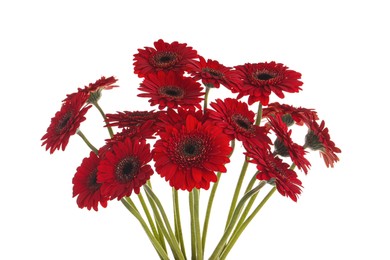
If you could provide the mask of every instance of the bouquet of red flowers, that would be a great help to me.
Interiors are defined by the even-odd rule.
[[[277,62],[248,63],[231,67],[224,66],[216,60],[206,59],[185,43],[169,43],[159,40],[153,46],[140,49],[134,56],[134,72],[142,81],[139,86],[139,97],[148,99],[151,106],[157,106],[157,110],[127,111],[106,114],[98,103],[103,91],[118,87],[116,77],[104,77],[66,96],[42,138],[42,145],[52,153],[57,150],[65,150],[71,136],[78,134],[92,150],[82,161],[73,178],[73,194],[79,207],[97,210],[99,205],[106,208],[108,201],[119,199],[141,224],[161,259],[168,259],[171,253],[175,259],[187,259],[181,221],[178,190],[188,191],[191,222],[191,259],[203,259],[212,205],[222,173],[227,172],[226,165],[230,163],[232,153],[238,142],[243,149],[243,165],[235,188],[227,217],[225,229],[209,259],[224,259],[245,228],[275,191],[296,202],[301,192],[302,184],[298,177],[297,171],[307,174],[311,164],[305,156],[309,150],[318,151],[327,167],[333,167],[341,150],[331,141],[328,129],[314,110],[270,101],[272,93],[283,100],[285,93],[298,93],[302,88],[301,74]],[[79,128],[91,106],[96,107],[103,117],[109,136],[102,147],[96,148]],[[152,187],[151,176],[155,173],[164,178],[172,188],[174,219],[170,221],[161,202]],[[208,102],[209,91],[218,91],[221,85],[237,96],[233,98],[218,99]],[[292,132],[294,126],[307,127],[307,133],[302,145],[293,141]],[[200,222],[199,197],[206,190],[210,190],[204,220]],[[256,207],[255,200],[259,192],[266,184],[272,188]],[[142,210],[133,202],[134,193],[138,196]],[[245,177],[250,178],[245,190],[242,183]],[[255,172],[249,173],[247,167],[255,164]],[[250,110],[253,104],[258,111]],[[166,242],[171,250],[167,251]],[[244,190],[244,196],[239,195]]]

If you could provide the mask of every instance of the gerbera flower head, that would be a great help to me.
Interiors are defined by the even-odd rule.
[[[171,43],[167,43],[160,39],[154,43],[154,48],[150,47],[146,47],[143,49],[138,49],[138,53],[134,55],[134,72],[140,77],[144,77],[151,73],[155,73],[159,71],[175,71],[182,74],[187,66],[191,60],[197,58],[197,51],[192,48],[185,43],[179,43],[176,41]]]
[[[301,74],[292,70],[282,64],[273,61],[268,63],[268,62],[253,64],[249,63],[235,67],[243,83],[236,86],[238,87],[232,91],[234,92],[238,92],[238,98],[245,96],[249,96],[248,101],[249,105],[254,103],[260,101],[262,105],[268,105],[271,92],[275,93],[280,98],[284,98],[284,92],[295,93],[302,89],[299,87],[303,84],[299,79],[301,78]]]
[[[207,61],[201,56],[199,56],[199,61],[193,60],[188,66],[188,72],[192,75],[195,80],[201,80],[204,85],[210,88],[219,88],[220,84],[224,85],[227,89],[233,89],[235,85],[240,83],[240,79],[238,76],[237,72],[230,67],[227,67],[221,64],[217,61],[209,59]]]
[[[127,138],[135,139],[133,138],[142,139],[155,139],[156,128],[154,123],[152,120],[148,120],[148,121],[138,126],[131,126],[123,128],[121,129],[123,130],[113,135],[110,139],[106,139],[106,144],[102,147],[99,150],[99,155],[103,157],[106,152],[112,149],[113,145],[117,144],[119,142],[123,142]]]
[[[97,182],[97,170],[100,160],[100,159],[94,152],[90,152],[89,157],[84,158],[81,164],[77,169],[75,174],[72,180],[73,186],[73,197],[77,197],[77,205],[81,208],[86,207],[89,211],[92,207],[97,212],[99,203],[105,208],[107,205],[108,197],[102,195],[100,190],[101,184]]]
[[[157,105],[159,109],[164,109],[165,107],[172,108],[176,108],[179,106],[186,108],[194,107],[201,108],[200,102],[204,99],[201,97],[204,93],[200,84],[190,77],[185,77],[172,71],[166,73],[160,70],[157,74],[149,74],[147,78],[145,78],[138,89],[146,93],[137,94],[140,97],[145,97],[150,98],[149,101],[152,106]]]
[[[279,157],[273,155],[268,151],[263,149],[255,148],[245,153],[250,158],[250,162],[255,164],[259,172],[256,176],[257,179],[262,180],[268,181],[275,184],[278,192],[284,196],[290,197],[293,201],[297,201],[298,196],[301,192],[302,183],[298,178],[296,173],[291,169],[290,169],[288,164],[282,161]]]
[[[92,105],[84,105],[88,96],[84,93],[79,93],[71,98],[65,102],[63,102],[61,108],[55,115],[51,120],[51,124],[49,126],[45,135],[40,139],[43,140],[42,146],[46,145],[46,150],[50,150],[51,155],[55,150],[61,149],[64,151],[69,141],[70,136],[74,135],[82,122],[86,119],[85,115],[91,106]]]
[[[145,140],[126,138],[124,141],[115,143],[110,150],[106,152],[104,157],[98,167],[98,176],[97,178],[98,182],[102,184],[101,189],[103,194],[113,199],[117,198],[119,200],[125,196],[130,196],[134,191],[137,195],[140,191],[140,187],[145,184],[153,173],[151,166],[147,164],[152,158],[152,155],[150,151],[150,145],[145,142]]]
[[[291,137],[292,129],[289,130],[286,124],[282,121],[282,117],[278,114],[273,117],[268,118],[269,124],[271,125],[271,129],[276,133],[277,138],[275,142],[275,153],[276,153],[282,156],[289,156],[299,169],[302,169],[306,174],[310,166],[310,162],[304,157],[306,152],[303,147],[297,144],[292,141]]]
[[[223,100],[217,98],[215,102],[210,103],[210,106],[215,110],[208,110],[208,112],[210,119],[214,120],[216,125],[222,128],[225,134],[229,135],[231,139],[237,138],[236,139],[245,143],[251,142],[255,140],[261,141],[265,141],[265,144],[261,145],[263,147],[268,145],[270,142],[269,138],[266,138],[266,134],[263,129],[255,124],[255,113],[251,111],[246,103],[231,98],[227,98]],[[260,145],[258,143],[255,145]]]
[[[298,125],[302,125],[304,124],[308,125],[314,120],[318,120],[318,115],[314,109],[309,109],[300,107],[296,107],[289,105],[285,104],[281,104],[277,102],[268,104],[267,108],[263,108],[263,117],[268,118],[277,114],[281,115],[283,122],[290,126],[294,123]]]
[[[133,127],[141,126],[147,122],[153,121],[151,122],[156,123],[159,117],[159,115],[161,111],[156,112],[152,110],[153,111],[128,111],[118,112],[114,114],[106,114],[107,121],[107,125],[105,126],[111,126],[111,127],[115,126],[120,128]]]
[[[107,78],[103,76],[102,77],[95,82],[96,83],[91,83],[83,88],[78,88],[78,92],[72,93],[73,94],[68,94],[64,101],[68,101],[67,100],[72,98],[74,95],[78,95],[80,93],[86,93],[88,97],[87,101],[90,103],[94,103],[98,101],[100,99],[102,90],[108,90],[116,87],[120,87],[117,85],[112,85],[118,82],[116,78],[112,76]]]
[[[190,114],[186,117],[186,123],[180,127],[175,127],[167,125],[165,131],[160,132],[160,139],[155,142],[154,149],[154,157],[156,172],[167,180],[173,188],[191,191],[194,188],[201,189],[199,188],[208,189],[211,182],[217,182],[215,171],[226,172],[225,164],[229,162],[229,155],[233,149],[229,145],[229,139],[227,135],[223,134],[222,129],[208,122],[203,123],[199,121]]]
[[[305,142],[304,147],[307,147],[313,150],[320,150],[320,156],[323,157],[325,163],[327,167],[334,167],[335,162],[340,161],[336,153],[341,153],[341,151],[330,138],[329,131],[327,127],[325,127],[325,123],[322,119],[320,126],[316,121],[312,121],[309,127],[309,130],[305,138]]]

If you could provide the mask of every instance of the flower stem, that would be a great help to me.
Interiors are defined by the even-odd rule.
[[[166,248],[164,235],[161,228],[161,223],[160,225],[156,216],[155,217],[155,224],[156,222],[158,236],[157,237],[160,242],[161,245],[164,249],[166,252]],[[147,198],[152,208],[153,212],[155,212],[157,210],[155,205],[152,199],[148,196],[147,197]],[[147,186],[151,189],[152,189],[152,185],[149,179],[146,183]]]
[[[194,225],[196,242],[197,260],[203,260],[203,252],[201,234],[200,230],[199,215],[199,190],[197,189],[193,189],[192,194],[193,192],[193,213]]]
[[[243,222],[248,214],[259,193],[253,195],[250,199],[245,208],[237,224],[237,226],[240,226]],[[254,183],[257,179],[256,178],[257,172],[252,178],[249,184],[248,185],[247,190],[244,192],[247,192],[252,188]],[[268,182],[264,181],[262,181],[261,180],[260,185],[266,186],[264,185]],[[235,232],[234,230],[233,234]]]
[[[260,203],[252,213],[245,221],[242,225],[238,226],[227,244],[220,257],[220,259],[225,259],[227,255],[230,251],[237,240],[242,233],[248,225],[253,219],[260,210],[265,204],[268,200],[273,194],[276,190],[276,187],[273,187]]]
[[[144,211],[149,223],[152,230],[153,234],[155,237],[159,237],[158,233],[154,224],[154,222],[147,206],[143,197],[141,193],[139,193],[138,196],[139,199],[142,207]]]
[[[104,120],[105,123],[108,124],[107,118],[104,112],[100,106],[97,101],[96,102],[92,102],[92,103],[98,110],[102,116]],[[112,129],[111,126],[106,126],[108,130],[110,137],[112,138],[114,134]]]
[[[161,203],[158,198],[150,188],[148,185],[143,185],[144,189],[148,197],[152,200],[155,205],[154,208],[152,205],[152,208],[163,233],[169,244],[174,255],[175,259],[177,259],[184,260],[185,258],[181,250],[173,232],[170,224],[164,209]]]
[[[203,111],[205,114],[208,104],[208,96],[211,88],[206,86],[206,92],[205,90],[204,100]]]
[[[259,191],[262,187],[262,185],[258,185],[243,196],[237,205],[232,216],[231,220],[218,244],[209,259],[210,260],[215,260],[220,259],[219,256],[225,245],[225,244],[229,237],[242,210],[247,200],[250,198]]]
[[[203,256],[204,256],[206,240],[208,228],[209,221],[211,213],[211,211],[214,199],[219,182],[220,182],[221,172],[218,172],[217,175],[217,181],[214,183],[210,193],[205,216],[203,225],[202,238],[202,246]],[[234,138],[231,142],[231,147],[233,148],[231,154],[229,155],[229,159],[232,155],[235,147],[235,140]]]
[[[217,181],[214,183],[210,193],[206,211],[203,227],[202,236],[202,249],[204,254],[206,239],[208,228],[209,221],[211,213],[211,211],[215,195],[216,191],[218,187],[219,181],[221,176],[221,172],[218,172],[217,175]]]
[[[255,125],[260,125],[260,122],[262,118],[262,106],[261,102],[259,102],[258,111],[256,118]]]
[[[83,140],[92,151],[96,154],[98,154],[98,150],[93,146],[82,132],[82,131],[78,129],[77,132],[77,133]]]
[[[189,200],[190,218],[190,223],[191,241],[191,258],[192,260],[196,260],[197,259],[196,252],[197,254],[196,245],[196,238],[195,223],[194,216],[194,206],[193,208],[194,201],[194,197],[192,192],[190,192],[189,195]]]
[[[122,198],[121,201],[124,205],[137,219],[138,220],[145,231],[147,235],[161,259],[165,260],[169,260],[169,258],[167,254],[149,229],[142,217],[133,205],[133,204],[130,199],[131,198]]]
[[[239,178],[237,182],[236,187],[232,200],[230,207],[229,214],[228,212],[228,217],[226,222],[225,229],[228,227],[230,222],[232,218],[233,213],[234,213],[238,198],[241,188],[249,162],[245,156],[245,160],[243,164]]]
[[[175,227],[175,231],[176,239],[179,241],[181,250],[182,251],[184,256],[186,256],[185,247],[182,231],[180,214],[179,201],[179,196],[178,191],[174,188],[172,188],[173,203],[174,217]]]

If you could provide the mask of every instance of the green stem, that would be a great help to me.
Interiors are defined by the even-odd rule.
[[[175,231],[176,239],[179,241],[181,250],[182,251],[184,256],[186,256],[185,247],[182,231],[181,220],[180,216],[179,199],[178,191],[174,188],[172,188],[173,203],[174,217],[175,227]]]
[[[92,103],[98,110],[102,116],[104,120],[105,123],[108,124],[108,121],[106,116],[104,112],[100,106],[97,101],[96,102],[92,102]],[[109,126],[107,126],[108,131],[111,138],[112,138],[114,134],[112,128]]]
[[[259,193],[257,193],[251,197],[244,210],[237,224],[237,227],[241,225],[245,219],[254,203]],[[252,178],[249,184],[245,193],[249,191],[253,186],[254,182],[258,179],[256,179],[257,172]],[[264,185],[268,182],[264,181],[262,181],[261,180],[260,185],[266,186]],[[233,233],[236,232],[235,230]]]
[[[154,222],[151,215],[149,210],[141,193],[139,193],[138,196],[139,199],[142,207],[144,211],[149,223],[153,233],[155,237],[159,237],[159,235],[154,224]]]
[[[157,228],[158,235],[157,238],[159,239],[160,243],[166,252],[166,248],[164,235],[161,228],[157,218],[155,215],[155,221]],[[147,197],[147,198],[152,208],[153,212],[155,212],[157,210],[155,205],[152,199],[148,196]],[[152,185],[149,179],[146,183],[147,186],[151,189],[152,189]]]
[[[260,124],[262,117],[262,105],[259,101],[258,112],[256,118],[255,125],[260,125]]]
[[[217,181],[214,183],[210,193],[206,211],[206,213],[203,226],[202,237],[202,249],[204,254],[206,239],[208,228],[209,221],[211,213],[211,211],[215,195],[216,191],[218,187],[219,181],[221,176],[221,172],[218,172],[217,175]]]
[[[196,234],[195,227],[194,212],[194,206],[193,208],[194,201],[194,197],[192,192],[190,192],[189,195],[189,200],[190,218],[190,224],[191,242],[191,258],[192,260],[196,260],[197,258],[196,252],[197,254],[196,245]]]
[[[231,220],[218,244],[209,259],[210,260],[215,260],[219,259],[219,255],[223,249],[225,245],[225,244],[229,237],[236,223],[245,204],[248,199],[250,198],[259,191],[262,187],[262,185],[258,185],[250,191],[243,196],[237,205],[232,216]]]
[[[156,239],[151,232],[142,217],[136,209],[131,202],[129,202],[126,198],[122,198],[121,201],[124,205],[134,216],[140,223],[154,247],[161,259],[165,260],[169,260],[169,257]]]
[[[204,99],[203,112],[205,113],[206,110],[208,105],[208,96],[211,88],[206,86],[206,90],[205,92]]]
[[[217,181],[214,183],[210,193],[208,202],[203,226],[202,237],[202,246],[203,256],[204,256],[206,240],[208,228],[209,221],[212,207],[216,192],[217,189],[220,181],[221,173],[222,172],[218,172],[217,175]],[[235,146],[235,140],[234,138],[231,142],[232,151],[228,158],[230,158],[233,153]]]
[[[238,227],[236,231],[235,231],[227,244],[220,257],[220,259],[225,259],[227,255],[228,254],[239,237],[248,225],[253,219],[256,215],[269,199],[273,194],[276,190],[276,187],[273,187],[256,208],[243,224]]]
[[[93,146],[82,132],[82,131],[78,129],[77,132],[77,133],[83,140],[92,151],[96,154],[98,154],[98,150]]]
[[[236,205],[241,188],[248,166],[249,163],[246,157],[245,156],[245,160],[243,164],[239,178],[236,185],[235,191],[233,196],[232,201],[230,205],[230,209],[228,215],[227,221],[226,222],[225,229],[228,227],[232,217],[233,213],[235,210]]]
[[[148,185],[143,185],[144,189],[148,196],[155,204],[156,207],[157,205],[158,210],[154,207],[152,207],[155,215],[163,233],[169,244],[174,255],[175,259],[179,259],[184,260],[185,258],[183,254],[180,249],[179,245],[175,237],[175,235],[172,229],[164,209],[161,203],[158,198],[150,188]]]
[[[202,242],[200,229],[199,216],[199,190],[197,189],[193,189],[192,194],[193,192],[193,213],[194,225],[196,242],[197,260],[203,260]]]

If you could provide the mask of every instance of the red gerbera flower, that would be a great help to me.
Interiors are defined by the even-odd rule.
[[[330,138],[329,131],[327,127],[325,127],[325,123],[323,120],[319,126],[316,121],[312,121],[309,127],[309,130],[305,138],[305,143],[304,147],[307,147],[313,150],[320,150],[320,156],[322,156],[327,167],[334,167],[335,162],[340,161],[336,153],[341,153],[341,150],[337,147],[336,147],[334,142]]]
[[[190,61],[191,60],[197,58],[197,51],[190,47],[185,43],[179,43],[176,41],[171,43],[167,43],[160,39],[154,43],[154,48],[149,47],[145,47],[145,49],[138,49],[138,53],[134,55],[134,72],[140,77],[144,77],[151,73],[163,70],[164,71],[170,71],[170,70],[182,73],[184,72],[185,68]]]
[[[304,124],[308,125],[314,120],[318,120],[317,112],[313,109],[310,109],[299,107],[298,108],[290,105],[284,104],[279,104],[278,102],[274,102],[269,104],[266,108],[263,108],[263,116],[268,118],[277,114],[281,115],[283,121],[289,126],[293,124],[294,122],[298,125],[302,125]]]
[[[253,143],[251,144],[256,146],[267,147],[271,143],[270,139],[266,135],[264,127],[260,127],[254,124],[255,122],[255,113],[249,109],[248,105],[235,99],[229,98],[223,99],[225,100],[218,99],[214,102],[210,103],[210,106],[216,111],[208,110],[209,115],[210,119],[214,120],[217,125],[222,128],[225,134],[229,135],[231,139],[235,138],[240,141],[242,141],[246,144]]]
[[[284,98],[284,94],[283,91],[291,93],[299,92],[300,87],[303,83],[298,80],[301,78],[301,74],[292,70],[288,70],[288,67],[284,66],[283,64],[272,61],[263,63],[251,64],[249,63],[235,67],[239,75],[242,80],[242,84],[237,85],[237,88],[233,91],[239,93],[238,98],[249,95],[248,102],[250,105],[257,101],[260,101],[262,105],[268,105],[271,92],[273,92],[280,98]]]
[[[183,76],[172,71],[167,73],[160,71],[156,74],[149,74],[147,78],[146,77],[138,89],[146,93],[137,94],[140,97],[148,97],[152,106],[159,105],[159,109],[164,109],[165,107],[172,108],[176,108],[179,106],[186,108],[194,107],[201,108],[200,102],[204,99],[200,98],[203,94],[201,85],[191,78]]]
[[[208,189],[211,182],[217,182],[215,171],[226,172],[225,164],[229,162],[228,157],[232,150],[229,146],[229,138],[224,134],[220,128],[215,126],[209,122],[203,124],[190,114],[186,118],[185,124],[180,127],[167,126],[165,131],[160,133],[161,139],[157,140],[154,147],[154,153],[155,167],[157,172],[168,181],[170,185],[176,189],[186,190],[190,191],[194,188],[201,189],[199,188]]]
[[[310,166],[310,162],[304,157],[305,153],[306,153],[303,147],[297,144],[292,141],[291,137],[292,129],[288,130],[287,126],[282,120],[281,116],[278,114],[273,117],[268,118],[271,128],[276,134],[277,138],[274,144],[275,146],[275,153],[284,156],[290,156],[291,160],[295,163],[297,167],[307,173]]]
[[[196,109],[192,107],[187,109],[186,109],[179,107],[176,110],[172,109],[167,109],[166,113],[160,113],[158,122],[159,130],[164,131],[167,124],[176,128],[181,128],[182,125],[185,125],[187,116],[190,114],[202,123],[206,121],[208,117],[206,113],[205,115],[202,110]]]
[[[226,67],[217,61],[209,59],[206,61],[203,57],[199,56],[199,61],[192,61],[188,66],[188,72],[192,75],[195,80],[202,80],[202,83],[208,87],[213,88],[219,88],[220,83],[229,89],[233,89],[235,85],[240,84],[240,79],[238,76],[237,72],[230,67]]]
[[[112,149],[105,153],[105,157],[98,166],[98,174],[97,179],[99,183],[102,183],[101,189],[103,194],[110,197],[110,199],[116,198],[119,200],[125,196],[130,196],[133,191],[137,194],[140,192],[140,187],[144,185],[153,173],[151,166],[147,164],[152,158],[152,155],[150,151],[150,145],[146,144],[145,140],[133,139],[128,138],[122,142],[118,142],[113,145]]]
[[[272,155],[269,151],[262,149],[256,148],[252,150],[247,152],[246,155],[250,157],[250,162],[255,163],[259,172],[255,177],[260,180],[265,180],[275,184],[278,191],[284,196],[290,197],[293,201],[297,201],[298,196],[301,192],[302,183],[298,178],[296,173],[293,170],[289,168],[289,165],[276,156]]]
[[[47,129],[47,133],[40,139],[43,140],[42,146],[46,145],[46,150],[50,149],[50,153],[53,153],[57,149],[58,151],[61,147],[63,151],[64,151],[69,141],[70,136],[74,135],[82,122],[86,119],[85,115],[91,106],[89,105],[84,105],[87,98],[86,94],[81,93],[74,96],[67,101],[63,103],[61,109],[55,115],[51,120],[51,123]]]
[[[92,207],[97,212],[99,201],[101,205],[104,209],[107,205],[108,197],[102,195],[100,190],[101,184],[97,182],[97,170],[100,160],[98,156],[94,152],[90,152],[90,157],[84,158],[81,164],[77,169],[76,173],[72,179],[73,187],[73,197],[77,196],[77,203],[80,208],[88,207],[87,208],[89,211]]]
[[[83,88],[78,88],[78,92],[72,93],[73,94],[68,94],[64,101],[65,102],[70,99],[74,96],[79,94],[80,93],[86,93],[88,96],[88,100],[91,104],[92,103],[96,102],[100,98],[102,89],[103,90],[108,90],[119,86],[117,85],[112,85],[117,82],[117,79],[112,76],[107,78],[103,76],[94,83],[91,83]]]
[[[136,126],[140,126],[147,122],[151,121],[153,122],[157,122],[159,115],[161,111],[156,112],[152,111],[128,111],[118,112],[115,114],[106,114],[107,122],[109,123],[105,126],[116,126],[120,128],[131,127]]]

